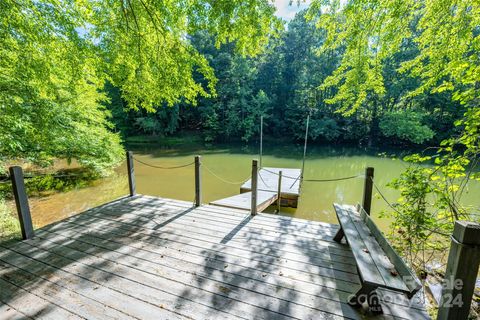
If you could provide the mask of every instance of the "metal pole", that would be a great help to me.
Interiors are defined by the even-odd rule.
[[[135,196],[136,194],[135,176],[134,174],[133,155],[134,154],[130,151],[126,151],[127,164],[128,178],[129,186],[130,196]]]
[[[278,182],[277,200],[277,212],[280,212],[281,206],[281,192],[282,176],[282,172],[280,169],[279,173]]]
[[[34,232],[33,227],[26,189],[24,183],[24,179],[23,172],[22,168],[18,166],[14,166],[9,168],[12,185],[16,206],[20,224],[22,235],[23,240],[32,239],[34,236]]]
[[[201,173],[200,169],[201,163],[201,157],[199,156],[195,156],[195,206],[198,207],[201,205]]]
[[[300,183],[302,183],[303,179],[305,162],[307,145],[308,135],[309,126],[310,112],[307,117],[307,120],[305,134],[304,149],[303,156],[301,173],[299,177],[297,177],[291,185],[290,188],[292,188],[298,180],[300,177]]]
[[[257,189],[258,169],[258,161],[256,160],[252,160],[252,166],[251,187],[251,193],[252,191],[251,200],[251,215],[253,216],[257,214]]]
[[[301,180],[303,180],[305,163],[306,154],[308,137],[309,126],[310,114],[308,114],[307,119],[305,134],[304,148],[303,157],[302,167],[301,174]]]
[[[262,163],[263,145],[263,114],[261,117],[260,134],[260,157],[259,161],[260,163],[260,168],[262,168]]]

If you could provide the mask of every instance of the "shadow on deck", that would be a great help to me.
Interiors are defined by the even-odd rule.
[[[143,196],[136,196],[115,201],[38,230],[35,240],[0,244],[0,313],[14,318],[103,319],[109,318],[136,319],[222,319],[231,318],[254,319],[400,319],[429,319],[424,309],[422,292],[410,301],[400,295],[385,291],[379,293],[388,302],[383,302],[384,315],[378,316],[369,315],[365,310],[353,309],[346,303],[348,296],[359,288],[359,280],[354,260],[348,245],[336,244],[332,239],[339,226],[266,214],[252,218],[244,211],[211,206],[191,207],[191,203],[174,200]]]

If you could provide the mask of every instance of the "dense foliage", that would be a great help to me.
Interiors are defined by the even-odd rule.
[[[17,219],[13,217],[10,213],[4,200],[0,198],[0,242],[13,238],[19,238],[21,230],[20,229],[20,225]]]
[[[306,115],[311,113],[310,137],[312,141],[325,142],[352,142],[366,144],[381,144],[386,142],[395,144],[434,145],[457,132],[453,122],[461,118],[465,109],[460,103],[453,101],[451,92],[424,92],[413,96],[409,93],[418,87],[422,81],[415,77],[407,77],[398,69],[402,63],[411,59],[420,51],[415,41],[405,41],[398,52],[386,58],[380,69],[383,95],[370,94],[353,109],[343,108],[355,102],[351,99],[347,102],[341,101],[338,96],[343,87],[328,85],[347,52],[345,45],[326,50],[322,49],[322,44],[328,44],[327,30],[317,27],[318,19],[308,20],[305,12],[301,12],[282,29],[277,32],[278,37],[272,37],[264,53],[254,58],[246,57],[238,53],[232,43],[216,47],[214,38],[207,32],[196,33],[191,38],[192,45],[207,59],[217,78],[216,96],[199,98],[195,107],[187,103],[177,103],[171,108],[166,104],[158,105],[154,112],[128,110],[126,102],[121,99],[118,90],[112,86],[109,91],[113,102],[108,106],[114,115],[114,120],[125,136],[142,134],[162,136],[175,134],[183,130],[199,130],[205,141],[247,141],[258,138],[260,115],[265,117],[265,134],[277,137],[303,139]],[[208,81],[200,74],[196,74],[199,83]]]
[[[408,257],[411,263],[424,268],[434,250],[445,251],[448,241],[438,241],[438,237],[449,236],[456,220],[478,220],[470,208],[462,206],[460,199],[470,180],[478,179],[480,110],[479,106],[480,86],[480,2],[467,0],[425,1],[406,0],[398,1],[382,0],[348,1],[342,5],[339,1],[314,0],[308,12],[309,18],[316,22],[317,27],[327,32],[326,41],[319,52],[342,50],[341,61],[335,70],[321,85],[321,89],[334,88],[337,93],[327,102],[340,104],[340,111],[346,115],[363,112],[369,101],[382,100],[389,96],[389,83],[408,81],[392,113],[383,117],[380,126],[387,134],[408,137],[413,133],[417,142],[429,138],[434,127],[427,128],[421,125],[422,118],[434,120],[437,113],[441,122],[451,122],[456,126],[443,139],[433,155],[414,155],[407,158],[412,164],[398,179],[392,182],[392,186],[400,191],[402,196],[390,212],[394,219],[391,238],[398,250]],[[386,75],[385,70],[393,67],[393,78]],[[424,100],[431,101],[419,109],[417,105]],[[435,101],[440,97],[446,97],[452,101]],[[433,166],[418,165],[434,161]],[[410,122],[415,129],[405,130]]]
[[[121,160],[120,137],[114,133],[103,105],[106,101],[104,86],[107,81],[118,89],[123,103],[131,109],[151,110],[162,103],[170,105],[185,101],[194,104],[199,97],[215,96],[216,77],[207,59],[191,43],[189,35],[205,29],[214,37],[216,46],[235,40],[235,51],[243,55],[255,54],[263,47],[279,22],[273,15],[274,7],[268,0],[240,1],[174,1],[162,2],[146,0],[138,1],[58,1],[6,0],[0,2],[0,129],[0,161],[15,158],[30,160],[41,164],[50,163],[53,158],[74,159],[100,173]],[[152,132],[157,130],[152,122],[137,120],[138,126]],[[201,82],[195,77],[201,74]]]

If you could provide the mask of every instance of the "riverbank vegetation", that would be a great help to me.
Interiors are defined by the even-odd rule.
[[[18,220],[12,216],[4,200],[0,197],[0,242],[14,238],[20,238],[21,233],[20,232],[20,226]]]
[[[317,20],[308,18],[308,11],[301,11],[273,37],[263,53],[255,57],[246,57],[237,51],[232,43],[216,48],[214,37],[203,31],[192,35],[191,44],[207,58],[217,77],[216,96],[199,98],[195,107],[187,103],[178,103],[170,107],[161,104],[153,113],[146,110],[132,110],[125,112],[125,103],[120,96],[120,91],[112,86],[107,87],[112,101],[108,106],[112,113],[113,121],[125,136],[136,135],[149,135],[156,137],[177,135],[181,132],[197,130],[206,142],[258,141],[260,115],[265,117],[264,134],[276,137],[288,138],[293,141],[303,139],[306,115],[311,114],[309,138],[313,143],[357,143],[367,145],[392,145],[413,147],[438,145],[442,140],[455,134],[458,130],[454,125],[455,121],[461,119],[466,108],[453,99],[450,91],[434,93],[427,91],[410,97],[410,91],[421,83],[419,78],[404,76],[397,67],[414,56],[420,50],[414,41],[405,41],[399,52],[388,59],[382,69],[381,75],[384,80],[382,95],[371,95],[355,107],[357,111],[343,109],[344,103],[335,98],[341,88],[337,86],[322,86],[342,60],[343,48],[321,51],[322,44],[328,39],[325,30],[316,27]],[[200,83],[205,80],[201,77],[197,77]]]
[[[389,95],[389,84],[392,80],[398,83],[405,81],[409,84],[402,88],[398,104],[391,112],[404,115],[391,122],[389,128],[400,134],[406,121],[411,123],[406,126],[414,128],[415,136],[427,138],[431,133],[415,123],[420,118],[405,116],[417,112],[423,115],[431,115],[439,111],[438,121],[450,122],[450,129],[435,149],[435,153],[413,155],[405,159],[413,164],[390,185],[399,190],[402,196],[389,213],[394,219],[391,238],[397,248],[413,265],[425,270],[432,251],[446,252],[447,242],[438,239],[450,235],[456,220],[479,220],[473,208],[463,206],[459,201],[469,180],[479,180],[477,168],[480,152],[479,143],[480,109],[478,105],[480,93],[480,63],[478,53],[480,49],[480,7],[468,1],[445,2],[387,1],[358,3],[350,2],[344,7],[339,7],[335,1],[330,2],[314,1],[307,15],[327,34],[321,52],[341,51],[341,60],[334,71],[322,83],[320,87],[337,89],[328,102],[341,104],[338,111],[347,116],[368,110],[378,110],[375,102]],[[418,166],[418,164],[434,161],[434,167]],[[457,114],[453,117],[442,107],[446,107]],[[423,108],[418,109],[419,102],[428,99]],[[395,71],[393,77],[386,72],[393,66]],[[330,14],[319,14],[322,10]]]

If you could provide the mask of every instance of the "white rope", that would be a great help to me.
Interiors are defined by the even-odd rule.
[[[245,183],[249,178],[243,180],[238,182],[232,181],[227,180],[221,177],[210,169],[209,167],[204,164],[201,165],[211,174],[218,179],[224,182],[225,183],[235,185],[239,185]]]

